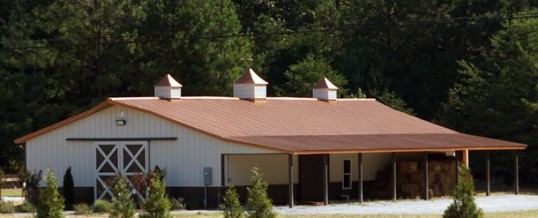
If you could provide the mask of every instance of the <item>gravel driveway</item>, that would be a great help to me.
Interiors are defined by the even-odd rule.
[[[278,214],[442,214],[452,201],[451,197],[443,199],[436,199],[427,201],[421,200],[400,200],[395,202],[391,201],[382,201],[366,202],[362,204],[355,203],[343,204],[332,204],[325,206],[296,206],[292,208],[282,206],[274,207]],[[538,195],[515,195],[496,195],[487,197],[483,196],[479,196],[475,198],[478,206],[486,212],[519,211],[532,210],[538,210]]]

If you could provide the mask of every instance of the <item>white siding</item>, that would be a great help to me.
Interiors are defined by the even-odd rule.
[[[255,99],[266,98],[266,85],[245,84],[234,84],[234,97],[237,97],[243,99]]]
[[[322,89],[313,89],[313,97],[318,99],[327,100],[336,100],[337,96],[337,92],[336,90]]]
[[[157,86],[155,87],[154,88],[154,93],[156,97],[166,98],[170,99],[171,98],[181,98],[181,88],[179,87],[171,87]]]
[[[93,141],[66,141],[66,138],[131,138],[154,137],[177,137],[177,140],[169,141],[149,141],[149,160],[151,170],[156,165],[167,168],[168,172],[167,181],[167,186],[203,186],[203,177],[202,173],[203,167],[211,167],[213,171],[213,186],[220,186],[221,170],[221,153],[275,153],[270,150],[228,142],[213,137],[146,113],[119,106],[115,106],[103,110],[95,114],[30,140],[26,143],[27,161],[27,168],[32,171],[50,169],[54,170],[61,186],[65,169],[71,165],[76,186],[83,186],[90,187],[94,186],[95,174],[95,149]],[[128,124],[124,126],[116,126],[115,122],[116,118],[122,111]]]
[[[250,184],[251,169],[257,166],[264,175],[264,179],[270,184],[288,184],[288,155],[280,154],[275,155],[226,155],[225,179],[226,185],[241,186]],[[298,183],[298,160],[297,156],[293,156],[293,173],[294,183]]]

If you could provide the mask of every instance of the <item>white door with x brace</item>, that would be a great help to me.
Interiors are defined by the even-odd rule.
[[[129,179],[138,173],[146,173],[148,170],[148,146],[147,142],[133,141],[123,141],[119,142],[98,142],[95,144],[96,148],[95,158],[96,162],[95,198],[96,199],[109,199],[113,197],[110,187],[111,183],[115,176],[119,174],[128,178]],[[133,190],[136,194],[140,195],[134,188]]]

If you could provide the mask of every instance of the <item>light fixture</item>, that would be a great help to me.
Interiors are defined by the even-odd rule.
[[[117,116],[117,117],[115,121],[117,126],[122,126],[126,125],[126,121],[124,115],[124,111],[121,111]]]
[[[126,120],[124,119],[117,119],[116,122],[117,127],[118,126],[122,126],[126,125]]]

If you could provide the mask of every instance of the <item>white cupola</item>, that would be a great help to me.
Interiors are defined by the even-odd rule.
[[[233,91],[235,97],[242,99],[251,100],[255,101],[258,100],[266,100],[266,88],[268,83],[257,75],[250,67],[245,72],[239,79],[234,82]]]
[[[325,77],[324,76],[313,88],[313,97],[319,99],[317,100],[332,101],[336,101],[337,97],[337,87]]]
[[[155,97],[158,97],[168,99],[177,99],[181,98],[181,89],[182,85],[175,80],[170,74],[168,74],[156,84],[154,86],[154,93]]]

